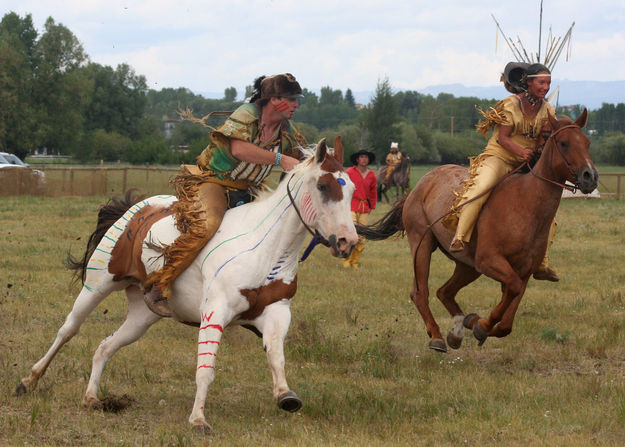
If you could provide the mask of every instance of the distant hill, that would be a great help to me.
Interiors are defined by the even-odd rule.
[[[566,80],[556,81],[552,85],[552,92],[556,87],[560,86],[558,105],[563,106],[580,104],[591,110],[599,109],[603,103],[616,104],[625,102],[625,81],[612,81],[608,82],[592,81],[570,81]],[[422,94],[436,97],[440,93],[448,93],[458,97],[476,97],[482,99],[501,99],[509,94],[501,84],[488,87],[468,87],[461,84],[449,84],[432,86],[417,91]],[[374,95],[375,91],[353,91],[355,102],[361,104],[367,105]],[[223,98],[223,92],[197,92],[206,98],[217,99]],[[319,95],[321,90],[315,89],[309,89]]]
[[[625,103],[625,81],[613,81],[609,82],[589,81],[570,81],[566,80],[560,81],[555,80],[552,84],[552,91],[559,86],[560,88],[558,101],[558,105],[563,106],[580,104],[591,110],[599,109],[603,103],[608,103],[612,104]],[[508,93],[502,85],[489,87],[466,87],[460,84],[431,86],[419,91],[419,93],[436,96],[440,93],[448,93],[452,94],[456,97],[476,97],[484,99],[499,99],[505,97]]]

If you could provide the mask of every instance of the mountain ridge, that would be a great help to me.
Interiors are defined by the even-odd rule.
[[[553,81],[550,93],[559,87],[557,105],[562,106],[582,105],[590,110],[600,109],[603,103],[614,104],[625,103],[625,81],[572,81],[566,80]],[[435,97],[442,93],[451,94],[455,97],[476,97],[480,99],[502,99],[511,94],[504,89],[503,84],[483,87],[477,86],[466,86],[458,83],[429,86],[422,89],[415,89],[418,93]],[[370,103],[376,91],[352,91],[356,103],[366,105]],[[203,97],[213,99],[223,99],[223,92],[197,92]],[[320,89],[308,89],[318,95],[320,94]],[[394,89],[395,93],[404,89]],[[238,100],[244,100],[241,96]]]

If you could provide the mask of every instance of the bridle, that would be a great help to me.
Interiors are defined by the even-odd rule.
[[[545,148],[550,144],[555,147],[564,161],[570,174],[573,179],[574,185],[569,185],[552,180],[535,173],[533,168],[529,169],[531,174],[540,179],[575,193],[580,187],[575,171],[571,167],[570,163],[563,153],[556,141],[555,136],[565,129],[572,128],[579,128],[579,126],[575,124],[568,124],[557,129],[550,134],[545,144]],[[553,155],[554,151],[552,149],[551,154],[551,162],[553,162]]]
[[[554,145],[560,154],[566,165],[575,183],[573,186],[557,182],[535,173],[533,169],[527,161],[518,166],[500,179],[492,187],[473,198],[459,205],[456,209],[452,209],[438,218],[427,226],[427,231],[432,231],[433,225],[454,212],[461,207],[478,199],[490,192],[505,179],[517,173],[527,166],[530,170],[531,174],[540,179],[568,190],[574,193],[579,189],[579,184],[577,180],[577,176],[571,168],[570,164],[557,144],[555,136],[565,129],[570,128],[580,128],[575,124],[568,124],[557,129],[550,134],[544,145],[545,149],[549,143]],[[423,240],[427,232],[424,232],[418,244],[413,257],[413,270],[416,275],[416,256]],[[551,156],[553,159],[553,151],[551,151]],[[417,291],[419,290],[417,284]]]
[[[306,229],[313,237],[317,242],[322,244],[327,247],[331,246],[336,247],[336,236],[330,236],[330,242],[326,239],[320,234],[318,230],[313,231],[310,227],[304,220],[296,204],[290,188],[290,183],[294,176],[295,175],[291,175],[288,181],[286,187],[288,196],[292,206],[295,210],[298,217]]]

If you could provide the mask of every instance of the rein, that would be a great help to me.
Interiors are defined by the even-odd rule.
[[[413,257],[413,270],[416,276],[416,270],[417,254],[424,238],[428,231],[432,231],[432,226],[444,218],[456,211],[460,208],[478,199],[491,191],[506,178],[516,173],[526,166],[530,168],[530,173],[540,179],[575,193],[579,186],[577,182],[572,186],[557,182],[539,175],[534,172],[533,168],[531,168],[528,162],[524,162],[516,168],[503,177],[490,188],[477,196],[457,206],[441,216],[427,226],[426,230],[421,237],[418,244]],[[555,145],[555,136],[563,130],[569,128],[577,128],[577,124],[569,124],[555,130],[549,136],[545,144],[545,148],[550,143],[555,146],[567,166],[567,168],[573,179],[577,178],[568,161],[556,143]],[[551,157],[553,157],[553,150],[551,153]],[[418,283],[416,286],[418,292]]]
[[[414,254],[413,259],[413,271],[416,276],[416,264],[417,254],[424,238],[428,231],[432,231],[432,227],[441,220],[455,212],[462,207],[476,200],[489,193],[498,185],[507,178],[512,175],[518,172],[526,166],[530,167],[528,162],[524,162],[498,180],[493,186],[475,197],[451,209],[446,213],[439,217],[427,226],[426,231],[424,231],[420,239]],[[417,281],[415,282],[417,291],[419,290]]]

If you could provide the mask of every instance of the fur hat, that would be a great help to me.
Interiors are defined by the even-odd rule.
[[[525,91],[521,82],[529,66],[529,63],[517,62],[509,62],[505,67],[500,79],[504,84],[505,88],[511,93],[516,94]]]
[[[350,156],[350,159],[353,165],[356,165],[359,157],[361,155],[367,155],[369,160],[369,164],[371,164],[375,162],[375,154],[372,152],[368,151],[364,149],[361,149]]]
[[[259,78],[260,80],[260,99],[268,99],[272,97],[303,98],[302,91],[300,84],[298,83],[293,75],[289,73],[279,74],[271,76]]]

